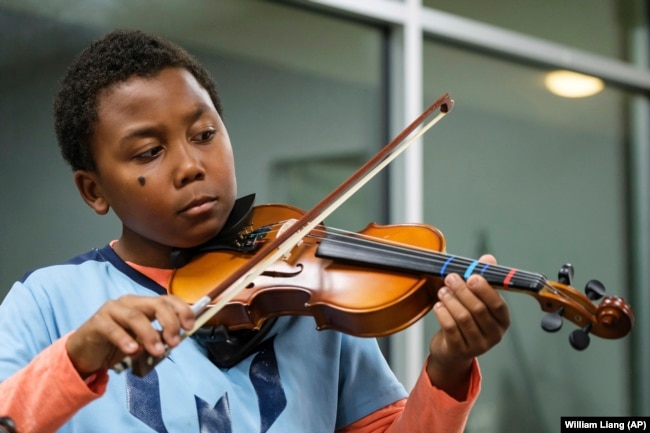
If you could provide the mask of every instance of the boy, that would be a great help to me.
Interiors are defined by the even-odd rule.
[[[499,295],[477,274],[465,281],[455,274],[447,277],[434,310],[442,327],[430,342],[430,353],[418,382],[409,397],[391,373],[373,339],[357,338],[334,331],[316,331],[310,317],[281,317],[269,323],[256,345],[232,365],[220,365],[197,338],[180,342],[180,332],[193,328],[194,316],[186,303],[165,292],[172,272],[171,251],[201,245],[222,230],[235,203],[236,189],[233,156],[214,84],[205,70],[180,47],[141,32],[119,32],[107,35],[84,50],[69,69],[55,103],[56,130],[62,152],[74,171],[74,180],[83,199],[97,214],[104,215],[112,208],[124,227],[118,240],[61,264],[32,272],[14,285],[0,308],[0,414],[11,416],[20,432],[123,432],[127,431],[184,432],[461,432],[479,389],[480,378],[475,357],[498,343],[509,324],[508,309]],[[118,374],[110,369],[128,355],[163,355],[166,345],[175,349],[144,378],[129,371]],[[161,333],[151,324],[160,324]]]

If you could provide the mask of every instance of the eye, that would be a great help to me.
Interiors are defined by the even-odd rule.
[[[138,154],[134,157],[135,160],[144,162],[155,159],[163,150],[163,146],[154,146],[145,151]]]
[[[206,143],[212,140],[212,138],[216,135],[216,131],[213,129],[210,129],[203,131],[198,134],[194,137],[194,140],[199,143]]]

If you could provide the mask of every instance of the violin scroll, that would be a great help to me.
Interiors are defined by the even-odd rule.
[[[605,297],[601,302],[596,311],[597,322],[602,330],[601,336],[604,338],[620,338],[626,335],[631,331],[634,321],[634,315],[630,306],[620,297],[610,296],[612,297]]]
[[[605,339],[615,339],[625,337],[631,330],[634,323],[634,314],[631,307],[621,298],[616,296],[604,296],[605,290],[604,286],[599,280],[590,280],[585,287],[585,295],[569,285],[573,276],[573,266],[564,264],[558,275],[559,282],[548,281],[544,288],[534,295],[547,315],[542,320],[541,327],[548,332],[556,332],[561,328],[563,319],[571,321],[580,327],[571,333],[569,339],[572,346],[578,350],[583,350],[590,344],[589,333]],[[593,301],[603,298],[597,307]]]

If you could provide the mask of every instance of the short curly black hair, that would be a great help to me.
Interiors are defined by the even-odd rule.
[[[116,30],[93,42],[78,55],[69,67],[54,101],[55,130],[62,155],[74,171],[79,170],[96,171],[96,166],[91,150],[91,141],[95,122],[98,118],[97,110],[100,92],[133,76],[152,77],[167,67],[179,67],[188,70],[208,93],[218,112],[222,114],[221,105],[214,81],[202,65],[184,49],[173,43],[160,37],[135,30]]]

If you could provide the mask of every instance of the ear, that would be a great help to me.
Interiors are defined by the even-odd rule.
[[[74,174],[74,180],[82,198],[97,214],[104,215],[108,213],[110,206],[103,194],[101,187],[97,180],[97,174],[89,171],[81,170],[77,170]]]

